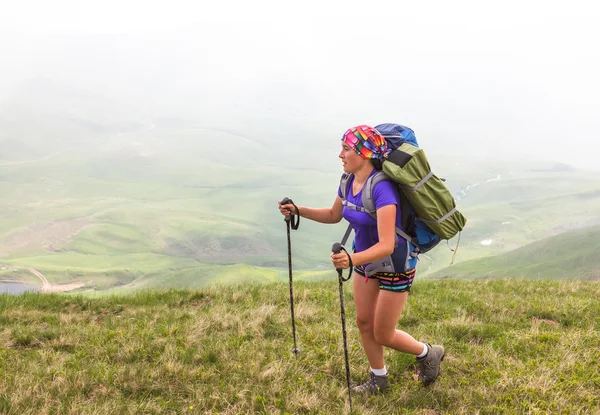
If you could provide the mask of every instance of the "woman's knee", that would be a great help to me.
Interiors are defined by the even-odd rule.
[[[360,333],[368,333],[373,332],[373,322],[372,318],[358,316],[357,314],[356,319],[356,323]]]
[[[391,346],[392,343],[395,335],[395,329],[390,330],[381,328],[375,328],[374,332],[374,338],[377,343],[383,346],[387,346],[387,347]]]

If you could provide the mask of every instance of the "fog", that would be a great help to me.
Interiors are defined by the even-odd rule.
[[[0,20],[0,107],[10,107],[12,101],[32,79],[46,79],[77,90],[88,91],[118,99],[152,117],[162,116],[196,119],[217,119],[236,124],[243,117],[257,116],[264,122],[325,125],[327,134],[340,134],[351,125],[396,122],[412,127],[420,140],[437,149],[482,157],[510,158],[517,154],[541,160],[559,161],[583,168],[600,170],[596,162],[599,133],[600,60],[598,12],[589,2],[504,2],[493,5],[476,1],[434,2],[317,2],[287,3],[270,1],[172,2],[120,1],[84,2],[57,0],[52,2],[28,1],[3,5]]]

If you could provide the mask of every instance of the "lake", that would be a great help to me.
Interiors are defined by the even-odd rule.
[[[27,291],[39,291],[40,287],[35,285],[20,283],[4,282],[0,282],[0,294],[6,293],[13,294],[20,294]]]

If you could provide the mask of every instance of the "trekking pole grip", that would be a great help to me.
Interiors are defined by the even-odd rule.
[[[338,273],[339,278],[344,282],[348,281],[351,277],[353,268],[353,265],[352,260],[350,255],[347,251],[342,245],[341,243],[337,242],[333,244],[332,248],[332,252],[336,253],[336,254],[341,252],[343,250],[346,254],[348,256],[349,264],[349,273],[347,277],[345,279],[342,274],[343,272],[344,271],[340,268],[335,268]]]
[[[284,218],[286,222],[290,222],[291,219],[291,225],[292,229],[297,230],[299,226],[300,218],[299,212],[298,208],[290,198],[286,197],[284,197],[281,201],[281,205],[292,204],[294,207],[296,213],[294,214],[286,215]]]

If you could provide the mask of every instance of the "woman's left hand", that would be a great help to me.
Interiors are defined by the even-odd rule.
[[[347,253],[343,251],[342,251],[338,253],[332,253],[331,255],[331,259],[333,264],[336,269],[346,269],[350,267],[350,263],[349,258]]]

